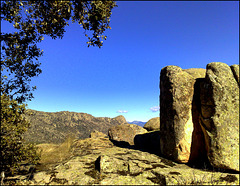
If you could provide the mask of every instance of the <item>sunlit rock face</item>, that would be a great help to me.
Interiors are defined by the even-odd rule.
[[[226,63],[214,62],[207,65],[207,69],[189,69],[183,70],[179,67],[175,66],[167,66],[161,70],[160,79],[160,129],[161,133],[160,140],[160,146],[161,152],[164,156],[177,162],[199,164],[209,163],[216,168],[227,169],[239,171],[239,65],[232,65],[230,68]]]
[[[201,92],[200,96],[201,102],[201,111],[200,122],[204,133],[208,155],[209,160],[212,166],[219,168],[230,169],[239,171],[239,74],[237,75],[237,71],[239,72],[239,65],[235,65],[230,68],[227,64],[218,62],[214,62],[207,65],[206,79],[201,83]]]
[[[187,163],[189,160],[191,148],[192,139],[192,135],[194,128],[193,120],[192,116],[192,104],[194,92],[194,86],[196,79],[202,77],[205,71],[204,69],[200,69],[184,70],[177,66],[167,66],[161,70],[160,79],[160,119],[161,127],[160,125],[161,134],[160,141],[161,149],[161,153],[165,156],[174,160],[181,163]]]

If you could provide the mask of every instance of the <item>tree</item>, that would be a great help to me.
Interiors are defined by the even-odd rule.
[[[22,103],[33,98],[32,91],[37,87],[30,87],[30,82],[33,77],[37,76],[41,73],[40,64],[38,58],[43,55],[43,51],[36,45],[44,40],[44,35],[49,36],[54,39],[64,37],[65,27],[69,25],[69,21],[76,22],[82,26],[85,31],[85,35],[88,39],[87,46],[96,46],[101,47],[104,39],[106,40],[104,33],[106,29],[110,29],[109,25],[112,8],[117,6],[115,2],[106,0],[98,1],[82,1],[78,0],[70,1],[53,1],[32,0],[28,1],[1,1],[1,21],[6,21],[12,24],[17,31],[13,33],[1,33],[1,145],[1,169],[5,171],[13,171],[17,169],[22,161],[27,160],[35,164],[39,158],[36,153],[36,148],[30,144],[24,144],[22,136],[29,126],[29,123],[25,120],[23,116],[26,107]],[[92,36],[88,36],[88,31]]]
[[[29,124],[23,116],[25,109],[25,105],[23,104],[19,105],[16,100],[12,100],[4,93],[1,97],[1,132],[0,130],[1,141],[0,145],[1,151],[1,169],[8,173],[13,174],[19,167],[22,162],[27,160],[30,163],[36,164],[39,159],[39,155],[37,154],[36,147],[32,144],[23,144],[23,133],[29,128]]]
[[[29,85],[31,78],[37,76],[41,73],[40,64],[37,59],[44,53],[36,45],[43,40],[45,35],[49,36],[54,39],[64,37],[65,27],[69,25],[69,21],[76,22],[82,26],[85,31],[85,35],[88,39],[87,46],[96,46],[101,47],[103,42],[107,38],[104,34],[105,30],[112,28],[109,26],[112,7],[113,8],[117,6],[115,2],[106,0],[98,1],[82,1],[78,0],[72,1],[53,1],[32,0],[28,1],[1,1],[1,21],[5,20],[12,24],[17,32],[13,33],[1,33],[1,44],[2,48],[1,55],[1,93],[5,93],[11,97],[9,98],[14,98],[20,103],[33,98],[32,91],[37,87],[30,87]],[[86,31],[90,32],[92,35],[88,37]]]

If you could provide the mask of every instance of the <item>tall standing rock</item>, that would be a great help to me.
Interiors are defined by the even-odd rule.
[[[160,129],[161,133],[160,140],[160,145],[161,153],[165,156],[178,162],[184,163],[188,162],[190,154],[192,134],[193,130],[192,115],[192,101],[194,90],[194,85],[195,79],[188,73],[184,71],[178,66],[167,66],[161,70],[160,77]]]
[[[207,69],[206,76],[205,80],[200,85],[201,91],[200,97],[201,101],[201,112],[200,121],[204,134],[206,143],[206,147],[208,154],[208,158],[210,162],[213,166],[217,168],[230,169],[239,171],[239,87],[236,79],[231,69],[227,64],[218,62],[214,62],[207,65]]]

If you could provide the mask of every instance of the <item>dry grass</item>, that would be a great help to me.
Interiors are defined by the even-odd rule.
[[[70,157],[71,155],[71,151],[70,153],[71,147],[71,146],[73,143],[75,139],[75,138],[69,135],[63,143],[59,145],[57,144],[40,144],[36,146],[39,148],[39,149],[41,156],[40,164],[51,164],[61,162],[66,159]]]

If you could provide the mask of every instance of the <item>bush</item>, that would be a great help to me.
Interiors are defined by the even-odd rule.
[[[28,121],[23,117],[24,112],[26,109],[24,104],[18,104],[16,100],[12,100],[4,93],[1,97],[1,141],[0,145],[1,151],[1,171],[3,171],[7,174],[14,175],[20,167],[21,163],[27,163],[36,164],[39,160],[39,156],[37,153],[35,145],[29,144],[24,143],[23,136],[24,132],[28,129],[30,125]]]

